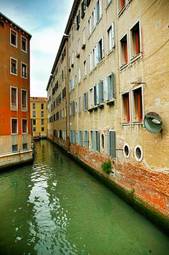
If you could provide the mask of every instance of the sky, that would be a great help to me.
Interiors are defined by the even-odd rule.
[[[0,12],[1,12],[32,35],[31,44],[31,96],[46,96],[46,89],[49,78],[52,68],[65,28],[67,21],[73,2],[73,0],[0,0]]]

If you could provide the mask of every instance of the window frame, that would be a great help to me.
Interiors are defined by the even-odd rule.
[[[13,57],[10,57],[10,74],[13,75],[17,76],[18,74],[18,60]],[[13,73],[11,68],[12,66],[12,60],[15,60],[16,62],[16,73]]]
[[[122,68],[125,67],[129,64],[130,55],[129,57],[130,50],[129,52],[129,38],[128,33],[126,33],[121,37],[120,42],[120,55],[119,53],[120,57],[120,69],[124,69]],[[122,46],[122,41],[124,38],[125,36],[126,38],[126,45],[127,45],[126,47],[127,51],[125,54],[124,49]],[[125,55],[126,53],[126,57]]]
[[[22,130],[22,134],[28,134],[28,120],[26,118],[22,118],[21,123]],[[23,132],[23,123],[24,119],[26,122],[26,132]]]
[[[121,117],[122,121],[122,125],[130,125],[132,122],[132,109],[131,94],[129,89],[128,91],[126,91],[121,94],[121,98],[122,100],[121,99],[122,109],[121,107],[122,111],[122,119]],[[129,102],[128,103],[129,109],[128,114],[129,112],[129,121],[125,120],[124,115],[125,114],[124,111],[124,105],[123,96],[126,94],[128,94],[128,98]]]
[[[21,35],[21,51],[25,53],[28,53],[28,39],[25,37],[27,36]],[[22,47],[22,40],[23,38],[26,39],[26,49],[25,51]]]
[[[129,30],[130,43],[129,48],[130,46],[130,53],[129,51],[130,56],[129,54],[130,62],[131,62],[139,58],[140,56],[141,58],[142,50],[142,39],[141,26],[141,22],[139,19],[135,21],[132,25]],[[137,24],[138,22],[139,24],[139,40],[140,52],[137,54],[133,55],[133,41],[132,30]]]
[[[18,118],[14,117],[12,117],[11,120],[11,135],[18,135]],[[12,132],[12,120],[17,120],[17,132],[15,133]]]
[[[26,63],[21,61],[21,78],[26,79],[28,79],[28,64],[26,64]],[[22,68],[24,64],[26,67],[26,76],[23,76],[23,72]]]
[[[18,87],[14,86],[10,86],[10,110],[13,111],[18,111]],[[12,107],[12,90],[13,88],[16,89],[16,108],[14,107]]]
[[[131,119],[133,124],[143,124],[144,120],[144,99],[143,101],[144,97],[144,92],[143,85],[139,85],[131,89]],[[135,114],[136,116],[135,109],[134,95],[134,91],[138,89],[141,89],[141,97],[142,103],[141,101],[142,105],[142,119],[141,121],[137,120],[136,121]]]
[[[11,28],[10,29],[10,45],[13,47],[18,48],[18,32],[15,30]],[[16,35],[16,45],[14,45],[11,41],[11,37],[13,31]]]
[[[22,87],[21,92],[21,108],[22,112],[27,112],[28,110],[28,90],[27,89],[23,89]],[[23,98],[22,91],[26,91],[26,107],[23,107],[23,103],[22,105],[23,100],[22,102]]]

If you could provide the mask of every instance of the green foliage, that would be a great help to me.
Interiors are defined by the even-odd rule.
[[[106,161],[101,165],[103,166],[101,166],[103,171],[108,174],[110,174],[112,169],[112,165],[110,160]]]

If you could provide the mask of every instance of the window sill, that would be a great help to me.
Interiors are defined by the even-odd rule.
[[[22,49],[21,50],[22,52],[26,54],[28,53],[27,49],[26,51]]]
[[[11,46],[15,48],[19,48],[17,46],[17,43],[16,45],[11,43],[10,44]]]
[[[112,3],[112,0],[107,4],[106,9],[107,10]]]
[[[115,47],[112,47],[112,49],[108,51],[107,56],[111,55],[114,51],[115,49]]]
[[[134,125],[143,126],[143,122],[135,122],[137,121],[133,122],[135,121],[127,123],[122,122],[121,125],[124,126],[130,126]]]
[[[126,9],[126,5],[121,9],[120,9],[118,13],[118,17],[120,17]]]
[[[26,108],[22,108],[22,112],[27,112],[29,110]]]
[[[134,56],[130,59],[130,63],[132,64],[133,63],[139,59],[140,59],[142,55],[143,54],[139,53],[138,54]]]
[[[17,76],[19,74],[15,73],[10,72],[11,75]]]
[[[127,68],[128,67],[128,63],[126,64],[124,64],[120,66],[120,71],[121,71]]]
[[[113,98],[111,99],[106,102],[108,106],[109,105],[114,104],[115,100],[115,98]]]
[[[102,109],[103,107],[104,109],[104,103],[100,103],[98,106],[98,108]]]

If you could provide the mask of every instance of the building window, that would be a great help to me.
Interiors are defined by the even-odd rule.
[[[142,94],[142,87],[135,89],[132,91],[133,93],[133,119],[134,122],[142,122],[143,118],[143,109]]]
[[[109,6],[112,1],[113,0],[107,0],[107,6]]]
[[[98,59],[98,63],[99,62],[102,60],[104,51],[103,46],[103,37],[98,43],[97,48],[97,52],[98,56],[97,54]]]
[[[134,154],[135,158],[138,162],[142,161],[143,157],[143,151],[141,146],[137,145],[138,146],[135,146],[134,150]]]
[[[85,60],[84,62],[84,77],[86,77],[87,73],[87,65]]]
[[[104,149],[104,142],[105,144],[104,139],[104,133],[103,135],[102,133],[101,138],[102,149]]]
[[[98,85],[98,103],[101,104],[104,102],[104,90],[103,81],[100,81]]]
[[[108,153],[112,158],[116,158],[116,132],[114,131],[109,131],[108,138]]]
[[[18,145],[16,144],[14,145],[12,145],[12,152],[14,152],[14,153],[18,151]]]
[[[96,19],[98,23],[100,19],[101,19],[102,15],[102,0],[98,0],[96,3]]]
[[[41,106],[41,110],[45,109],[44,108],[44,104],[42,102]]]
[[[92,146],[92,150],[100,152],[100,132],[98,131],[91,131],[91,138]]]
[[[36,118],[36,111],[33,111],[33,117]]]
[[[87,149],[89,146],[89,135],[88,131],[84,131],[84,135],[83,144]]]
[[[41,129],[42,133],[44,131],[44,127],[42,127]]]
[[[112,24],[107,31],[108,37],[108,50],[111,51],[113,47],[114,49],[115,45],[115,35],[114,24],[113,22],[113,26]]]
[[[27,133],[27,121],[28,120],[24,119],[22,121],[22,133]]]
[[[11,87],[10,90],[10,102],[11,110],[15,110],[15,112],[18,108],[18,89],[14,87]]]
[[[24,152],[26,150],[28,150],[28,145],[29,144],[25,143],[22,145],[23,147]]]
[[[129,93],[126,93],[122,95],[123,112],[123,123],[129,123],[130,121],[130,104],[129,97]]]
[[[17,60],[13,58],[10,58],[10,73],[14,75],[17,75]]]
[[[27,111],[27,90],[22,89],[21,92],[22,90],[22,94],[21,98],[22,104],[21,103],[22,107],[22,111]]]
[[[33,132],[36,132],[36,127],[33,127]]]
[[[12,119],[11,122],[12,126],[11,131],[12,134],[17,134],[18,132],[18,120],[16,119]]]
[[[84,111],[87,111],[88,109],[88,93],[84,93],[83,103],[84,109]]]
[[[27,38],[23,36],[21,36],[21,50],[25,52],[27,52]]]
[[[17,47],[17,32],[11,29],[10,32],[10,44],[15,47]]]
[[[112,74],[111,74],[105,79],[104,84],[104,100],[107,101],[114,101],[115,97],[115,76],[113,72]]]
[[[41,111],[41,117],[44,117],[44,111]]]
[[[126,0],[119,0],[119,11],[123,10],[125,6]]]
[[[41,119],[41,125],[44,125],[44,119]]]
[[[130,148],[128,144],[125,144],[123,147],[123,153],[125,158],[129,158],[130,154]]]
[[[120,43],[121,41],[121,64],[122,66],[127,64],[128,62],[128,55],[127,40],[127,35],[126,35],[121,39]]]
[[[33,109],[36,109],[36,106],[34,102],[33,105]]]
[[[33,125],[36,125],[36,119],[33,119]]]
[[[22,78],[27,78],[27,65],[23,63],[22,62],[21,67]]]
[[[80,26],[80,11],[79,11],[77,16],[76,17],[76,29],[79,30]]]
[[[132,38],[131,42],[132,50],[131,48],[132,57],[134,57],[138,55],[139,53],[140,55],[140,30],[139,21],[131,30],[131,38]]]

